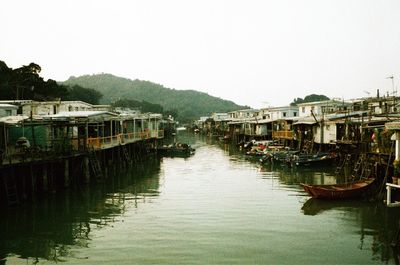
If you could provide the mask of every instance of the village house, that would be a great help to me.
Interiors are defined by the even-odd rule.
[[[287,140],[291,141],[295,138],[292,130],[292,124],[294,120],[298,119],[299,112],[299,108],[296,106],[284,106],[280,107],[270,108],[270,116],[272,120],[272,139],[285,141]]]
[[[290,126],[294,118],[298,117],[298,108],[295,106],[285,106],[281,107],[274,107],[264,108],[259,111],[255,124],[256,129],[255,130],[257,136],[261,136],[265,139],[292,139],[292,136],[288,135],[287,131],[290,131]]]
[[[92,105],[92,104],[80,101],[49,101],[43,102],[33,101],[28,103],[22,104],[22,114],[26,115],[30,115],[31,112],[33,116],[34,115],[40,115],[38,116],[56,114],[61,112],[84,111],[110,111],[112,106],[106,105]]]
[[[12,156],[20,150],[19,143],[23,143],[23,147],[28,148],[32,147],[42,151],[59,152],[66,152],[84,150],[88,148],[110,148],[114,146],[144,139],[157,139],[165,137],[162,125],[162,114],[149,113],[145,114],[134,112],[120,114],[109,111],[110,105],[94,105],[80,101],[58,101],[40,102],[29,100],[15,100],[0,103],[0,123],[2,127],[0,146],[2,156]]]
[[[383,97],[372,97],[360,99],[353,100],[353,108],[355,111],[358,110],[368,110],[370,115],[378,115],[383,114],[396,113],[399,108],[400,104],[400,102],[398,98],[393,96],[385,96]]]
[[[232,120],[231,119],[228,113],[212,113],[210,118],[212,119],[214,123],[214,127],[215,131],[214,134],[221,136],[226,136],[224,135],[229,134],[229,131],[228,122]]]
[[[0,103],[0,117],[13,116],[17,115],[17,113],[18,107],[14,105],[2,103]]]
[[[321,101],[304,103],[297,104],[297,105],[299,109],[299,115],[297,115],[301,118],[304,117],[308,117],[313,115],[317,116],[318,115],[323,115],[333,113],[341,112],[345,112],[351,109],[352,104],[351,102],[343,101],[337,99],[334,99],[330,100]]]
[[[95,105],[81,101],[63,101],[59,100],[53,101],[45,101],[23,100],[1,100],[0,104],[10,104],[18,107],[17,114],[29,116],[33,115],[34,116],[38,115],[39,116],[56,114],[60,112],[81,111],[111,111],[112,109],[110,105]]]
[[[230,139],[234,139],[237,141],[245,140],[256,137],[256,123],[259,110],[255,109],[246,109],[244,110],[240,110],[229,112],[230,121],[228,122],[229,130],[229,135]]]

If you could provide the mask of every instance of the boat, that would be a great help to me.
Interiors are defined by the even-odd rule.
[[[190,146],[189,144],[183,143],[175,143],[170,145],[166,145],[156,148],[156,152],[161,155],[168,156],[172,157],[177,156],[187,157],[194,154],[195,153],[195,149]]]
[[[265,152],[265,154],[260,160],[260,162],[264,164],[267,163],[286,163],[288,159],[294,155],[296,155],[300,153],[300,151],[296,150],[286,149],[282,150],[276,149],[278,150],[273,150]]]
[[[357,198],[361,197],[370,189],[374,182],[376,178],[367,178],[361,180],[349,183],[328,185],[316,185],[301,183],[300,184],[308,194],[314,198],[327,199],[344,199]]]
[[[322,165],[333,164],[335,161],[337,157],[335,153],[331,153],[319,152],[321,153],[313,154],[299,154],[293,155],[289,160],[288,158],[288,162],[290,165],[303,166]]]

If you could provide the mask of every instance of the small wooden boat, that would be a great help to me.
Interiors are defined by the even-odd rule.
[[[329,199],[344,199],[361,197],[365,194],[375,181],[375,178],[368,178],[362,180],[349,183],[342,184],[326,185],[315,185],[300,183],[303,187],[306,192],[314,198]]]

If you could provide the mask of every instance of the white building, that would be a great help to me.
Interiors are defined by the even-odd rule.
[[[13,105],[9,104],[0,104],[0,117],[13,116],[17,115],[18,106]]]
[[[266,111],[266,115],[270,117],[268,118],[272,120],[286,119],[291,118],[295,118],[299,116],[299,108],[296,106],[285,106],[281,107],[277,107],[269,108],[267,113]]]
[[[259,110],[255,109],[247,109],[243,110],[239,110],[230,112],[228,114],[231,119],[244,119],[255,118],[258,114]]]
[[[350,109],[351,109],[352,103],[347,102],[333,99],[334,100],[327,100],[323,101],[311,102],[297,104],[297,105],[299,109],[299,117],[303,117],[312,116],[312,114],[317,115],[328,114],[342,111],[346,111]]]
[[[106,105],[94,105],[81,101],[46,101],[44,102],[32,101],[30,102],[22,103],[22,114],[29,116],[32,112],[32,115],[39,115],[39,116],[56,114],[61,112],[84,111],[110,111],[112,106]]]
[[[230,115],[227,113],[212,113],[211,118],[215,121],[223,121],[228,120],[230,119]]]

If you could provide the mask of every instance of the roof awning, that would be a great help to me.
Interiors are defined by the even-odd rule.
[[[302,125],[300,124],[308,125],[312,125],[318,123],[314,120],[300,120],[292,124],[295,125]]]
[[[0,122],[7,124],[17,124],[23,122],[25,120],[29,119],[29,116],[24,116],[18,115],[20,116],[10,116],[2,117],[0,118]]]
[[[396,122],[391,122],[385,123],[385,125],[386,129],[393,130],[400,130],[400,122],[398,121],[394,121]]]

